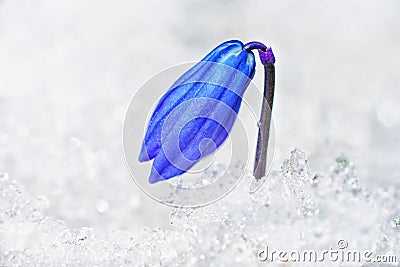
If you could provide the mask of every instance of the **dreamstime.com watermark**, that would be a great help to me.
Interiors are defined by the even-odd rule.
[[[260,261],[269,262],[326,262],[328,261],[333,262],[358,263],[362,262],[369,263],[387,263],[394,264],[398,262],[397,256],[391,255],[376,255],[371,251],[367,250],[363,251],[353,250],[348,250],[348,242],[345,240],[339,240],[337,243],[337,248],[330,247],[329,249],[318,252],[314,250],[305,250],[301,251],[295,250],[290,251],[280,250],[272,250],[267,246],[257,252],[257,256]]]

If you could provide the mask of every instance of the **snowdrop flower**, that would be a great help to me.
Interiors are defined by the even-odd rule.
[[[180,77],[160,99],[150,119],[139,157],[140,162],[154,160],[149,178],[149,183],[154,183],[175,177],[184,173],[200,160],[215,151],[226,139],[234,123],[241,104],[243,95],[255,73],[255,58],[252,49],[260,49],[266,52],[266,46],[257,42],[252,42],[245,45],[241,42],[236,40],[231,40],[221,44],[214,49],[199,62]]]

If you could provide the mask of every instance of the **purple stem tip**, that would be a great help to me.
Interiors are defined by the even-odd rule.
[[[258,49],[259,54],[260,58],[261,61],[263,65],[266,65],[271,62],[273,64],[275,64],[275,57],[271,47],[268,47],[265,52],[261,49]]]

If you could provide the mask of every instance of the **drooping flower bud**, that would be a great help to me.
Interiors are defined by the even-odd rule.
[[[153,183],[174,177],[183,174],[201,159],[215,151],[226,139],[233,125],[240,107],[243,95],[255,73],[255,59],[251,49],[246,49],[240,41],[233,40],[220,44],[198,63],[181,76],[170,88],[159,101],[150,119],[138,160],[142,162],[154,159],[150,176],[148,182]]]

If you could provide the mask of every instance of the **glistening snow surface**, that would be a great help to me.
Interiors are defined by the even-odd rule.
[[[364,188],[358,181],[353,163],[343,155],[337,157],[335,162],[327,173],[317,174],[308,170],[306,154],[295,148],[279,170],[273,173],[255,194],[248,194],[249,174],[233,192],[220,201],[205,207],[195,209],[185,208],[175,208],[170,215],[171,229],[146,228],[136,232],[122,230],[100,233],[91,228],[84,227],[79,230],[72,229],[61,220],[42,214],[48,203],[44,196],[33,196],[17,181],[5,173],[0,178],[0,232],[2,252],[0,263],[9,266],[34,265],[108,265],[133,266],[229,266],[242,263],[248,266],[256,266],[262,263],[257,257],[257,252],[267,246],[271,249],[293,251],[313,250],[319,253],[330,248],[338,249],[338,240],[344,240],[348,245],[348,249],[359,251],[372,251],[371,259],[378,255],[400,256],[399,188],[394,187],[370,189]],[[337,266],[338,262],[331,262],[327,258],[324,264]],[[275,259],[275,263],[281,263]]]

